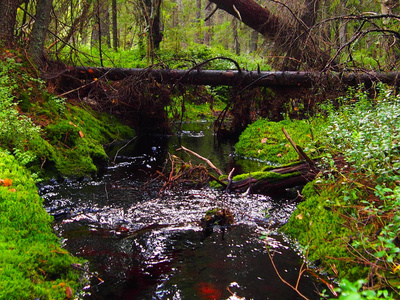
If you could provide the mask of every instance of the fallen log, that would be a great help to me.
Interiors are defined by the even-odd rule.
[[[347,85],[357,85],[363,83],[367,86],[379,81],[390,85],[394,85],[398,86],[400,83],[399,72],[376,72],[342,73],[332,72],[326,73],[298,71],[271,71],[219,70],[209,70],[193,69],[189,70],[171,69],[151,69],[129,68],[71,67],[62,74],[80,79],[95,80],[99,78],[103,78],[107,80],[118,81],[130,76],[147,77],[151,77],[159,83],[172,84],[178,83],[193,85],[206,85],[217,86],[221,85],[234,86],[259,86],[272,87],[276,86],[299,87],[311,87],[321,82],[326,82]]]
[[[318,173],[316,169],[310,167],[309,162],[299,162],[298,164],[272,169],[265,172],[256,172],[247,178],[242,180],[233,181],[228,189],[232,192],[241,192],[247,190],[250,186],[250,192],[264,194],[276,193],[288,188],[291,188],[304,185],[315,178]],[[286,175],[288,176],[274,176],[274,174]]]

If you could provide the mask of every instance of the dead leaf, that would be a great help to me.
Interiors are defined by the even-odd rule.
[[[282,157],[282,155],[283,154],[279,153],[275,156],[280,157]]]
[[[302,213],[298,215],[294,218],[301,220],[303,219],[303,217]]]
[[[12,179],[6,178],[5,178],[2,183],[3,183],[4,188],[5,187],[8,187],[12,185]]]
[[[84,133],[81,131],[79,131],[79,134],[82,139],[84,137]]]
[[[72,288],[68,286],[67,286],[65,290],[66,291],[66,295],[67,299],[68,299],[72,298],[73,294]]]

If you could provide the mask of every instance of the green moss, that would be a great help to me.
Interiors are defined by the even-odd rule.
[[[259,180],[266,180],[269,182],[278,181],[287,178],[295,176],[297,176],[301,173],[297,172],[290,173],[284,174],[280,174],[275,172],[261,171],[256,171],[258,172],[254,172],[247,174],[242,174],[234,176],[233,179],[234,181],[238,181],[246,179],[250,177]]]
[[[43,208],[42,200],[38,194],[37,189],[29,171],[18,163],[13,156],[0,152],[0,179],[9,181],[12,185],[0,184],[0,299],[32,299],[36,298],[47,299],[66,299],[66,287],[76,291],[81,287],[82,283],[79,279],[80,274],[70,266],[74,263],[81,263],[82,261],[73,257],[67,252],[60,248],[60,242],[52,231],[51,226],[52,219]]]
[[[278,122],[272,122],[265,119],[260,119],[247,127],[240,136],[235,148],[237,154],[244,157],[253,158],[274,163],[283,164],[298,160],[298,155],[282,132],[282,126],[286,129],[291,136],[295,143],[304,148],[304,149],[310,156],[316,153],[315,145],[315,141],[312,141],[311,126],[306,120],[285,120]]]
[[[351,244],[357,233],[354,231],[356,224],[342,216],[352,216],[355,212],[354,208],[344,205],[343,194],[343,190],[347,188],[344,184],[340,183],[335,184],[331,182],[324,185],[319,185],[314,182],[310,182],[304,188],[302,193],[306,200],[298,205],[296,210],[292,215],[288,223],[283,226],[281,230],[294,240],[298,241],[308,259],[329,272],[332,276],[336,274],[339,279],[345,278],[351,280],[356,280],[367,276],[369,268],[360,261],[357,263],[353,253],[349,250],[352,248]]]
[[[80,107],[72,105],[68,105],[63,115],[45,127],[41,146],[37,145],[40,141],[36,144],[34,149],[38,150],[37,155],[48,159],[50,163],[48,171],[56,171],[64,176],[77,177],[97,172],[97,163],[108,159],[102,144],[115,140],[134,135],[134,132],[130,128],[119,123],[113,117],[103,114],[98,114],[88,108],[84,109]]]

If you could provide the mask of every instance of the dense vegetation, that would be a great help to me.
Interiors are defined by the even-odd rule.
[[[133,131],[127,127],[119,126],[117,121],[112,117],[96,113],[90,109],[71,104],[47,91],[44,82],[29,75],[27,67],[18,56],[9,52],[5,60],[0,60],[0,145],[3,150],[7,150],[14,154],[20,162],[29,167],[33,172],[41,177],[56,176],[60,174],[64,176],[78,177],[97,172],[98,163],[107,161],[107,156],[102,145],[112,140],[133,135]]]
[[[87,107],[83,108],[53,95],[46,89],[43,81],[34,78],[23,60],[16,53],[8,52],[0,61],[0,279],[0,299],[60,299],[73,298],[75,293],[79,292],[85,282],[81,260],[72,256],[66,251],[62,249],[59,240],[52,231],[51,226],[52,219],[44,209],[36,185],[37,181],[52,176],[76,177],[87,176],[96,172],[100,162],[104,163],[108,160],[102,144],[134,134],[131,129],[118,123],[113,117],[96,113]]]
[[[398,298],[400,285],[398,273],[400,258],[400,244],[398,235],[400,218],[398,214],[399,188],[400,149],[398,143],[400,135],[400,98],[392,89],[380,85],[368,92],[362,87],[349,90],[346,96],[320,106],[320,113],[315,116],[309,127],[303,127],[304,121],[285,121],[272,125],[278,127],[271,135],[271,123],[266,120],[257,121],[244,131],[237,145],[238,152],[255,158],[264,159],[282,163],[282,157],[293,160],[298,158],[289,155],[283,135],[278,138],[274,136],[282,125],[292,129],[294,140],[314,154],[322,156],[319,164],[320,172],[316,180],[306,185],[302,192],[305,201],[299,204],[288,224],[281,229],[299,243],[306,258],[318,268],[329,273],[331,277],[341,280],[342,299],[375,299],[381,296]],[[265,144],[270,140],[271,154],[268,159],[265,155],[269,148]],[[314,135],[310,136],[312,127]]]

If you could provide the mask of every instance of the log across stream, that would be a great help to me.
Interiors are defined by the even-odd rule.
[[[174,136],[148,136],[144,139],[137,139],[117,153],[115,164],[109,165],[102,176],[92,180],[61,182],[54,181],[43,185],[40,190],[46,202],[46,208],[56,219],[53,227],[63,239],[64,246],[72,253],[88,260],[91,277],[90,283],[80,295],[86,299],[305,299],[279,279],[274,266],[285,280],[296,286],[302,266],[302,259],[277,230],[287,220],[296,206],[296,192],[289,191],[274,198],[264,195],[246,195],[235,193],[229,194],[207,188],[188,188],[169,190],[159,195],[161,182],[148,179],[160,169],[170,153],[188,159],[187,153],[174,151],[183,145],[210,159],[226,174],[234,167],[240,172],[260,169],[261,162],[239,160],[233,154],[233,147],[230,143],[215,144],[212,132],[205,123],[188,125],[192,127]],[[216,226],[206,233],[200,223],[208,211],[217,207],[229,209],[235,221],[231,226]],[[304,272],[297,290],[310,299],[320,299],[316,289],[325,289],[309,273]],[[118,145],[109,154],[113,158],[122,145]],[[273,265],[268,254],[273,255]]]

